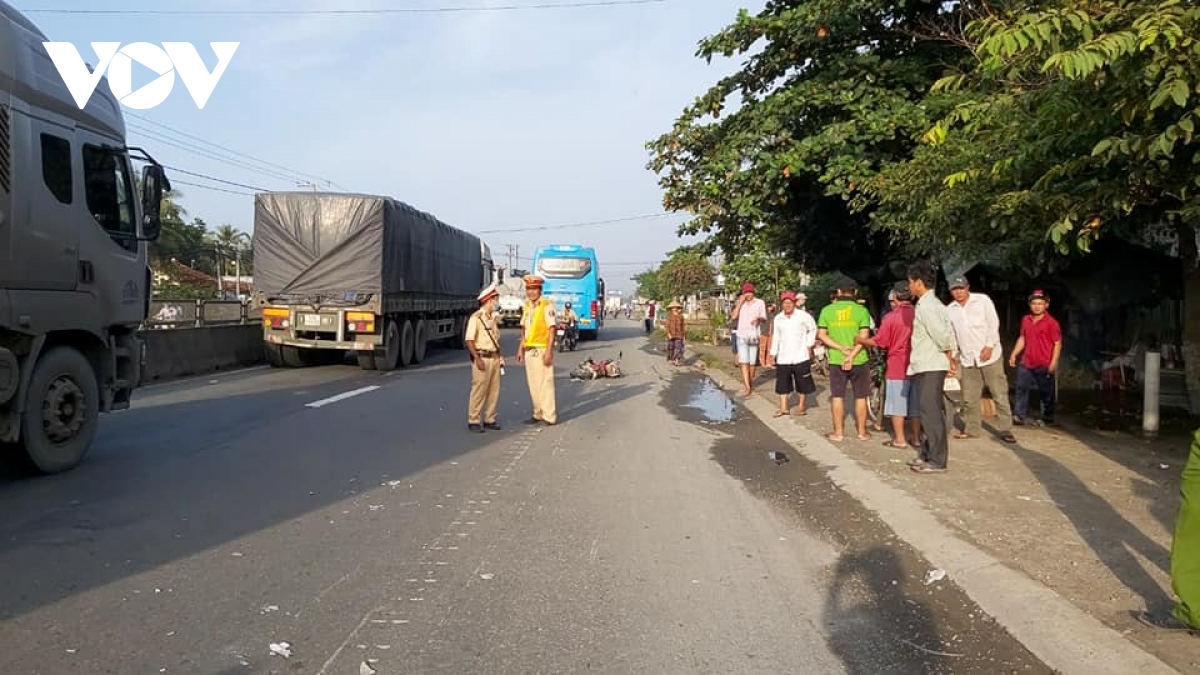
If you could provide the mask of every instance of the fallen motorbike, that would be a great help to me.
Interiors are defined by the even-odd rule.
[[[603,378],[618,378],[622,376],[620,362],[624,352],[620,352],[617,359],[597,361],[590,358],[580,363],[570,374],[572,380],[593,380]]]

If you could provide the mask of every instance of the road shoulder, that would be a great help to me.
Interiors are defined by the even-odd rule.
[[[1010,567],[990,553],[960,537],[939,519],[947,515],[928,508],[918,497],[886,481],[882,475],[862,464],[807,425],[828,417],[825,406],[814,409],[804,423],[796,423],[795,418],[772,418],[776,406],[764,396],[754,396],[736,401],[773,430],[797,452],[824,467],[833,482],[869,508],[901,538],[949,575],[972,599],[1048,665],[1064,673],[1169,673],[1178,671],[1126,639],[1125,635],[1086,613],[1050,588]],[[705,368],[706,374],[723,390],[735,393],[741,386],[720,368]],[[712,357],[721,358],[728,350],[706,350]],[[915,478],[938,480],[940,476]]]

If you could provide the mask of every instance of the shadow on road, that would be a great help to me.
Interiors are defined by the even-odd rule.
[[[1075,473],[1058,461],[1046,455],[1016,444],[1008,446],[1045,488],[1049,497],[1068,519],[1081,537],[1116,579],[1141,597],[1147,610],[1154,612],[1169,610],[1174,604],[1168,594],[1145,569],[1137,556],[1141,556],[1164,572],[1169,572],[1170,560],[1169,551],[1148,537],[1136,526],[1123,517],[1107,500],[1090,489]]]
[[[529,404],[523,374],[511,373],[502,384],[500,412],[507,430],[478,436],[465,430],[470,367],[462,352],[446,351],[429,360],[432,368],[403,369],[388,376],[346,368],[260,371],[239,381],[240,393],[218,397],[205,379],[155,390],[156,404],[105,417],[92,452],[77,469],[61,475],[31,478],[7,469],[0,473],[0,576],[7,589],[0,596],[0,622],[71,597],[149,572],[318,512],[380,486],[382,479],[400,480],[512,436]],[[559,404],[566,420],[581,417],[645,390],[645,384],[579,385],[559,380]],[[306,403],[365,385],[378,384],[384,389],[323,408],[306,408]],[[594,347],[619,350],[607,341],[636,334],[636,328],[607,327]],[[405,523],[397,522],[395,536],[404,536]],[[516,340],[505,341],[505,351],[515,351]]]
[[[924,602],[910,597],[902,590],[902,582],[913,575],[904,566],[897,554],[888,548],[877,546],[864,551],[844,553],[838,560],[827,595],[824,617],[829,632],[828,645],[843,663],[849,675],[877,675],[881,664],[913,663],[925,656],[931,657],[918,670],[905,672],[955,672],[955,661],[963,656],[945,648],[931,610]],[[881,634],[880,623],[889,627]]]

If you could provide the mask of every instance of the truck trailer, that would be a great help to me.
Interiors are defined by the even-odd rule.
[[[476,236],[450,226],[427,213],[387,196],[310,192],[268,192],[255,195],[254,245],[256,298],[262,309],[263,335],[269,363],[276,367],[303,367],[353,350],[363,370],[391,370],[422,362],[429,344],[437,341],[461,349],[467,320],[476,309],[478,292],[493,279],[494,267],[489,248]]]
[[[49,39],[21,13],[0,0],[0,453],[22,455],[38,472],[57,473],[79,465],[96,435],[99,413],[128,409],[146,357],[137,330],[147,317],[152,292],[146,242],[158,239],[162,193],[171,188],[161,167],[139,149],[126,147],[126,130],[120,105],[103,76],[84,109],[79,109],[42,43]],[[130,156],[147,161],[138,196]]]

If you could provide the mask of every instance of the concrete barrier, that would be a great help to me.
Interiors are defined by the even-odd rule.
[[[147,348],[146,363],[141,380],[143,384],[219,371],[262,364],[265,360],[261,324],[227,325],[142,331],[139,335],[145,342]]]

